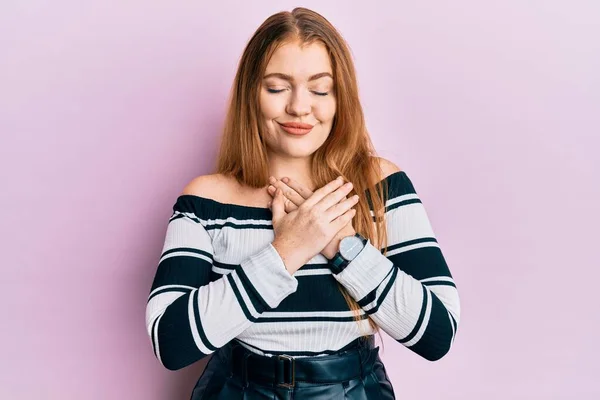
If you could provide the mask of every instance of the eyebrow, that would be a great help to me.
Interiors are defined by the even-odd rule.
[[[289,75],[281,73],[271,73],[264,76],[263,79],[266,79],[271,77],[275,77],[286,80],[291,82],[295,81],[293,77]],[[323,77],[329,77],[333,79],[333,77],[330,73],[326,72],[323,72],[316,74],[309,77],[308,81],[311,81],[319,79]]]

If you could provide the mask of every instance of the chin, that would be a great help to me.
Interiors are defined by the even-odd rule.
[[[314,148],[316,149],[306,150],[308,151],[303,151],[300,149],[295,149],[292,151],[284,151],[282,152],[289,156],[295,158],[304,158],[312,156],[312,154],[318,149]]]

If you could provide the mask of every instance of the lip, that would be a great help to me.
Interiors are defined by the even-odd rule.
[[[282,128],[282,129],[291,134],[296,135],[304,135],[310,132],[314,126],[309,124],[296,122],[289,122],[285,123],[279,123],[279,124]]]

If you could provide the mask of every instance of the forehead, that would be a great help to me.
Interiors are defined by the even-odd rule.
[[[326,47],[322,43],[317,42],[301,47],[299,42],[290,42],[282,45],[274,52],[266,67],[265,75],[272,73],[281,73],[289,75],[299,80],[308,79],[308,77],[321,72],[328,72],[332,74],[332,69],[328,53]]]

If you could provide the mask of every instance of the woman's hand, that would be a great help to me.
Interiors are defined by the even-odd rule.
[[[318,189],[295,210],[288,213],[285,212],[284,197],[281,189],[277,189],[276,193],[271,205],[273,226],[275,238],[271,245],[276,249],[283,260],[286,268],[292,274],[305,264],[325,247],[322,243],[329,243],[334,237],[351,219],[355,214],[355,210],[350,208],[358,201],[358,195],[344,200],[345,196],[349,193],[352,187],[351,183],[343,184],[343,179],[336,179]]]
[[[271,176],[270,181],[271,185],[268,187],[268,191],[271,196],[275,196],[276,190],[280,188],[283,192],[285,209],[286,213],[294,211],[309,198],[313,195],[312,191],[296,181],[287,177],[283,177],[280,181]],[[349,236],[353,236],[356,232],[353,227],[351,219],[333,238],[320,253],[328,259],[333,258],[339,249],[339,243],[343,237]],[[345,196],[342,200],[346,200]]]

